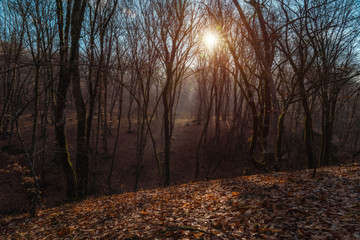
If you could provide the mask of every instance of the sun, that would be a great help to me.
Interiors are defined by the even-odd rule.
[[[210,50],[215,48],[215,47],[218,43],[218,37],[215,33],[211,32],[208,32],[204,35],[203,40],[207,48],[210,49]]]

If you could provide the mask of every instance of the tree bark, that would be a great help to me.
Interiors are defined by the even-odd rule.
[[[171,80],[171,74],[173,73],[168,73],[170,76],[167,76],[166,84],[163,91],[163,109],[164,135],[164,143],[165,147],[164,151],[165,155],[164,170],[164,186],[169,186],[171,183],[171,175],[170,162],[171,138],[170,114],[169,103],[169,85]],[[167,72],[171,72],[173,70],[171,70]]]
[[[82,198],[86,196],[87,192],[88,178],[88,154],[86,144],[86,107],[84,103],[83,98],[81,91],[80,79],[79,64],[79,43],[82,24],[84,18],[84,14],[87,1],[75,0],[72,11],[71,30],[71,36],[70,63],[69,61],[70,69],[70,74],[72,82],[72,86],[74,101],[76,107],[77,117],[77,138],[76,161],[77,185],[77,191],[78,197]]]
[[[312,118],[311,109],[310,111],[308,100],[305,92],[304,79],[303,77],[299,82],[301,100],[303,107],[305,116],[304,117],[304,132],[306,151],[307,161],[307,165],[309,169],[312,169],[316,167],[316,163],[314,151],[313,146],[313,133]]]

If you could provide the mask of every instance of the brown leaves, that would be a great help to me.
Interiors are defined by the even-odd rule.
[[[30,220],[24,217],[20,220],[0,221],[3,225],[0,236],[6,239],[28,238],[35,239],[47,238],[51,239],[62,238],[89,239],[93,238],[104,239],[218,239],[360,239],[360,165],[335,167],[320,169],[316,178],[311,178],[311,171],[301,171],[289,173],[278,173],[263,175],[246,176],[238,178],[211,181],[119,195],[86,200],[80,203],[69,204],[56,208],[40,211],[38,217]]]
[[[64,228],[59,231],[58,234],[63,237],[64,237],[71,234],[75,229],[75,228],[71,226],[68,226]]]

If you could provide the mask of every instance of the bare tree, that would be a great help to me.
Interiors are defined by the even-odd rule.
[[[321,106],[321,149],[319,159],[320,166],[329,165],[330,161],[330,151],[333,135],[333,130],[337,113],[339,109],[343,104],[340,95],[345,86],[353,80],[359,73],[356,66],[358,56],[356,48],[360,32],[358,28],[360,16],[357,11],[359,4],[357,1],[349,0],[347,1],[331,1],[333,2],[318,1],[319,6],[310,11],[310,16],[319,16],[322,12],[326,10],[327,14],[317,18],[310,23],[312,28],[317,30],[322,29],[323,31],[315,36],[312,43],[317,53],[317,57],[314,65],[313,80],[320,85],[319,97]]]
[[[86,109],[82,97],[80,85],[79,64],[79,44],[81,29],[87,2],[82,0],[67,1],[65,5],[62,0],[57,0],[57,19],[59,35],[60,53],[59,66],[60,64],[59,81],[56,93],[56,101],[54,105],[55,111],[55,133],[57,145],[56,148],[56,160],[61,163],[65,173],[67,182],[67,198],[72,199],[77,196],[82,197],[85,195],[87,187],[88,161],[86,150],[86,137],[85,133],[86,119]],[[65,131],[66,122],[65,121],[65,112],[68,89],[72,81],[73,91],[77,113],[78,120],[77,139],[77,153],[76,174],[71,162]]]
[[[164,73],[164,80],[162,88],[163,121],[164,133],[164,150],[165,154],[164,171],[164,185],[167,186],[171,184],[171,171],[170,167],[171,159],[171,139],[173,131],[175,118],[175,108],[179,93],[181,82],[185,76],[191,59],[191,53],[192,47],[196,42],[192,40],[196,37],[191,33],[195,30],[197,18],[196,20],[195,4],[190,1],[184,0],[179,1],[158,1],[144,2],[142,10],[148,9],[150,11],[145,14],[146,18],[145,22],[146,26],[146,35],[152,42],[153,47],[155,48],[161,60]]]

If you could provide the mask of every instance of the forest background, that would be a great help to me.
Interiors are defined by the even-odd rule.
[[[317,168],[355,159],[359,151],[359,49],[359,2],[355,0],[270,0],[230,1],[202,0],[156,1],[126,0],[9,0],[0,2],[0,97],[1,193],[0,212],[6,214],[30,209],[33,216],[40,204],[47,206],[96,194],[108,194],[174,184],[202,179],[221,178],[266,171],[292,170],[310,168],[315,176]]]

